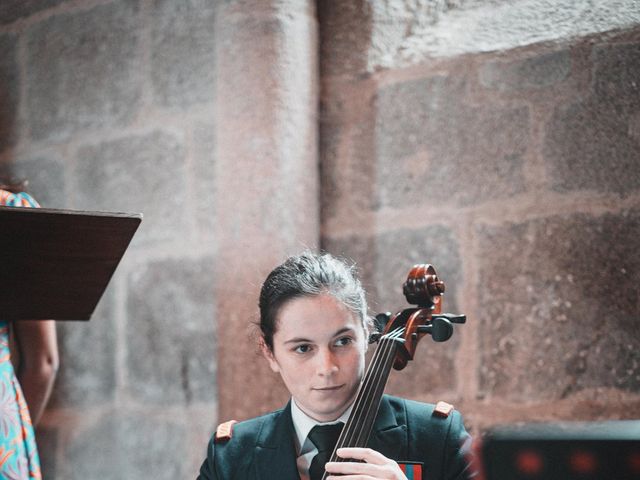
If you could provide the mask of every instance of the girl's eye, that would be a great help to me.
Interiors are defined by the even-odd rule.
[[[310,345],[306,344],[302,344],[295,347],[294,350],[297,353],[306,353],[310,351],[311,347]]]
[[[351,344],[353,341],[354,340],[350,337],[342,337],[337,340],[335,344],[337,345],[335,346],[345,346]]]

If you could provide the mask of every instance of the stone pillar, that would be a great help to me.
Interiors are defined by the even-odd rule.
[[[260,412],[279,405],[288,397],[279,379],[273,375],[259,355],[249,322],[258,319],[257,301],[261,283],[268,272],[288,254],[316,246],[319,238],[317,138],[317,24],[313,1],[233,1],[220,7],[216,21],[217,41],[216,55],[218,76],[216,86],[217,108],[215,190],[215,217],[217,236],[217,260],[215,294],[218,331],[218,382],[220,420],[253,416]]]

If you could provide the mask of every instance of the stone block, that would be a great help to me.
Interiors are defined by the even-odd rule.
[[[370,69],[398,68],[427,63],[435,58],[450,58],[486,52],[503,52],[528,45],[562,43],[596,34],[604,37],[624,30],[631,31],[640,23],[640,14],[636,0],[619,0],[607,2],[593,2],[585,0],[558,0],[550,3],[545,0],[422,0],[418,1],[378,0],[366,2],[374,12],[374,31],[371,39],[372,51],[369,55]],[[353,3],[326,0],[321,3]]]
[[[394,313],[410,306],[402,293],[402,287],[411,268],[417,263],[431,263],[447,287],[443,302],[444,312],[459,313],[456,298],[462,282],[462,267],[457,239],[451,230],[440,225],[415,230],[400,230],[371,237],[352,237],[340,239],[324,239],[323,248],[331,253],[354,260],[358,266],[364,286],[368,291],[369,305],[372,314],[388,311]],[[407,375],[392,375],[389,381],[388,391],[415,398],[434,392],[455,390],[456,386],[454,359],[459,343],[460,328],[456,328],[453,338],[443,343],[434,343],[427,337],[420,342],[414,361],[407,366]]]
[[[521,60],[508,62],[498,61],[492,61],[482,66],[479,72],[480,83],[486,87],[504,92],[519,91],[549,87],[562,81],[570,74],[572,65],[570,53],[567,49],[562,51],[552,52]]]
[[[133,241],[135,246],[152,240],[156,242],[183,239],[188,229],[189,221],[185,200],[186,183],[185,148],[181,139],[163,132],[155,131],[146,135],[126,137],[80,148],[77,153],[74,191],[78,209],[132,212],[143,212],[144,219]]]
[[[587,388],[609,387],[636,392],[640,389],[640,338],[637,333],[640,306],[638,302],[637,287],[640,277],[640,254],[636,244],[640,232],[640,212],[633,210],[595,217],[584,214],[567,215],[498,226],[478,226],[479,291],[480,319],[480,368],[481,388],[488,396],[513,401],[536,401],[558,399]]]
[[[640,142],[635,138],[630,124],[634,119],[595,98],[587,100],[557,107],[546,128],[546,134],[543,152],[552,188],[560,192],[579,190],[589,190],[626,195],[640,188]],[[629,90],[627,98],[632,94]]]
[[[369,308],[374,314],[380,311],[385,311],[389,308],[377,298],[376,277],[376,238],[371,236],[353,236],[333,238],[324,235],[321,240],[321,249],[335,256],[344,260],[348,263],[355,263],[358,275],[363,287],[367,293],[367,299]]]
[[[16,20],[27,17],[33,14],[60,4],[66,0],[3,0],[0,4],[0,25],[10,24]]]
[[[64,474],[59,477],[74,480],[111,480],[151,478],[160,480],[167,479],[188,478],[196,472],[187,472],[183,460],[188,454],[187,433],[183,427],[184,419],[169,415],[154,417],[146,417],[138,412],[128,412],[120,410],[106,413],[94,423],[75,429],[63,456]]]
[[[590,190],[626,196],[640,187],[640,144],[636,132],[637,119],[640,112],[640,86],[637,80],[640,76],[639,62],[640,56],[640,46],[636,44],[620,44],[616,45],[597,45],[592,52],[593,86],[591,95],[581,100],[557,106],[547,126],[543,153],[546,161],[552,188],[557,191]]]
[[[80,130],[100,128],[128,123],[136,113],[140,102],[140,64],[138,48],[139,23],[138,18],[138,4],[136,0],[125,0],[99,5],[89,10],[56,15],[33,25],[27,32],[27,89],[26,102],[27,120],[32,138],[37,140],[58,139],[67,139]]]
[[[271,132],[280,125],[273,118],[274,110],[284,108],[281,102],[304,98],[302,91],[292,92],[289,82],[296,79],[298,72],[291,71],[289,52],[286,59],[280,58],[283,53],[280,46],[291,40],[291,29],[297,25],[293,22],[288,22],[286,18],[253,16],[248,14],[230,15],[225,12],[217,22],[219,29],[217,36],[217,63],[221,66],[217,78],[217,88],[220,93],[216,108],[216,115],[224,114],[224,125],[219,125],[221,147],[226,147],[228,141],[237,149],[243,148],[261,158],[271,153],[269,149],[274,139],[264,136],[264,132]],[[249,144],[233,145],[239,139]],[[281,74],[287,77],[287,83],[280,79]],[[306,89],[309,85],[294,84]]]
[[[216,131],[214,122],[200,122],[195,127],[193,178],[195,182],[194,188],[196,207],[195,213],[196,217],[198,231],[206,235],[214,234],[216,230],[215,207],[216,190],[215,185],[215,133]]]
[[[428,227],[414,230],[404,229],[378,235],[377,244],[376,277],[376,284],[379,298],[384,299],[391,304],[395,298],[401,306],[406,300],[402,292],[401,286],[404,282],[410,269],[416,264],[429,263],[433,265],[440,276],[448,286],[445,301],[446,308],[457,310],[456,296],[461,286],[462,276],[462,269],[458,242],[454,232],[449,228],[438,224]],[[393,296],[386,297],[393,291]]]
[[[377,165],[372,159],[376,158],[374,135],[375,118],[373,113],[366,112],[364,120],[351,123],[339,115],[323,121],[321,126],[320,141],[321,208],[323,220],[347,215],[351,212],[364,212],[371,209],[377,195],[378,184]],[[358,105],[347,104],[345,108],[358,109]]]
[[[226,233],[220,238],[222,250],[232,244],[232,250],[239,252],[239,242],[253,245],[268,238],[269,249],[277,245],[270,240],[274,237],[307,241],[317,230],[316,210],[317,196],[317,126],[315,122],[316,82],[313,61],[313,25],[308,17],[241,15],[224,15],[219,21],[218,63],[221,67],[217,81],[220,94],[216,104],[216,116],[224,119],[216,127],[216,180],[218,203],[216,220]],[[290,211],[293,202],[300,211],[308,212],[306,216],[291,216]],[[301,240],[299,232],[306,232]]]
[[[640,42],[635,43],[612,45],[599,45],[594,47],[592,55],[593,65],[594,96],[597,102],[619,113],[639,112],[640,108]]]
[[[343,170],[338,174],[338,168],[340,159],[339,152],[339,145],[343,138],[342,132],[345,127],[337,118],[335,122],[329,121],[321,121],[320,126],[319,142],[320,160],[319,164],[320,174],[320,189],[321,219],[325,221],[330,218],[334,217],[340,213],[339,205],[341,201],[340,197],[350,190],[341,187],[340,182],[349,179]]]
[[[49,208],[69,208],[68,201],[69,197],[66,191],[64,165],[62,159],[54,155],[46,156],[35,155],[33,156],[26,156],[17,158],[16,161],[7,166],[6,171],[14,178],[27,180],[26,190],[44,207]],[[6,170],[0,167],[0,172]]]
[[[17,137],[16,133],[19,97],[19,71],[17,59],[17,36],[3,33],[0,37],[0,68],[0,152],[6,148],[15,144]]]
[[[128,389],[134,397],[146,403],[169,405],[211,401],[215,400],[216,362],[214,304],[214,266],[211,258],[195,259],[174,259],[154,262],[140,267],[130,275],[127,302],[127,329],[135,333],[127,337],[127,364],[129,368]]]
[[[189,478],[196,477],[205,458],[206,454],[206,448],[210,439],[218,424],[217,417],[218,406],[217,401],[213,399],[203,406],[186,409],[185,421],[180,425],[188,431],[188,439],[187,448],[189,452],[189,456],[184,458],[183,465],[187,472],[189,472]],[[229,419],[226,418],[219,421],[226,421]]]
[[[152,9],[153,19],[152,29],[151,78],[154,94],[154,101],[163,107],[186,108],[197,103],[214,101],[215,89],[215,40],[216,36],[215,21],[216,2],[207,0],[193,0],[178,2],[167,0],[155,0]]]
[[[530,141],[530,115],[527,107],[514,107],[491,104],[471,106],[466,97],[466,77],[438,76],[399,83],[382,88],[378,93],[375,138],[377,196],[373,207],[416,205],[430,203],[441,204],[454,202],[463,206],[494,199],[507,198],[525,191],[524,164]],[[360,162],[370,162],[370,158],[362,158]]]
[[[315,12],[315,6],[311,0],[275,0],[226,0],[223,2],[218,2],[221,10],[224,10],[224,14],[237,14],[241,15],[245,14],[256,15],[274,16],[281,12],[286,12],[291,15],[303,14],[307,13],[311,14]]]
[[[325,1],[317,3],[320,32],[320,68],[322,76],[357,76],[366,73],[373,21],[372,11],[367,1],[360,0],[347,2],[333,1]]]
[[[57,322],[57,327],[60,361],[60,366],[52,394],[51,405],[55,407],[92,407],[114,401],[116,386],[116,360],[115,356],[116,336],[114,316],[116,310],[114,302],[113,287],[109,287],[97,307],[90,321],[86,322]]]
[[[407,303],[402,291],[402,286],[410,269],[416,264],[431,263],[447,285],[446,302],[447,308],[456,309],[456,296],[462,280],[461,263],[458,242],[454,234],[449,228],[442,226],[433,226],[414,230],[403,229],[379,234],[375,236],[360,236],[341,238],[323,237],[322,249],[356,263],[363,285],[370,299],[370,308],[376,312],[398,309]]]

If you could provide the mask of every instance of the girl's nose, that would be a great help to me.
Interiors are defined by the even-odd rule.
[[[330,350],[326,349],[319,352],[318,359],[318,373],[323,376],[330,375],[338,370],[338,365],[334,354]]]

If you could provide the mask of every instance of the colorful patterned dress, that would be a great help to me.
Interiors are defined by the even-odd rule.
[[[40,465],[32,423],[24,397],[10,360],[9,341],[9,326],[8,322],[0,320],[0,479],[12,480],[41,479]],[[37,207],[37,202],[26,193],[13,194],[0,189],[0,205],[12,206]]]

